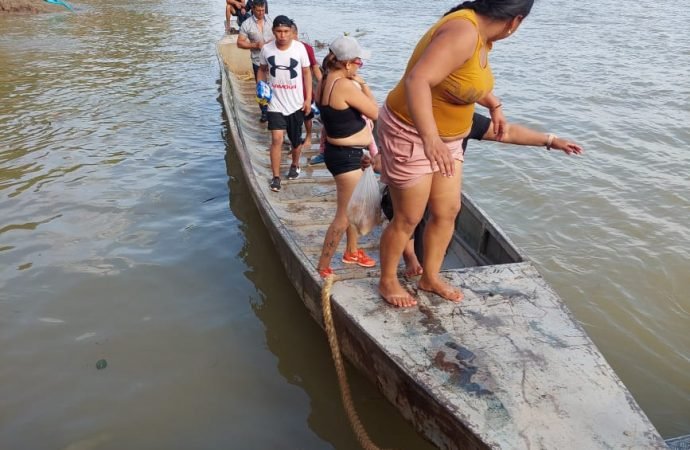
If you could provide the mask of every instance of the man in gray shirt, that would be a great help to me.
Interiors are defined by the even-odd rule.
[[[252,16],[243,22],[240,28],[237,44],[239,48],[250,50],[251,58],[255,80],[259,67],[259,58],[261,50],[266,43],[274,40],[270,19],[266,14],[266,5],[265,0],[254,0],[252,7]],[[265,122],[268,120],[267,113],[267,106],[260,106],[261,112],[261,122]]]

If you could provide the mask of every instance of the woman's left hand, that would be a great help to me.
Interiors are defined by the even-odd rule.
[[[490,110],[490,114],[492,121],[494,134],[497,141],[503,141],[504,133],[506,129],[507,121],[503,113],[502,106],[499,106]]]
[[[371,166],[376,174],[380,173],[381,167],[381,156],[382,155],[378,154],[372,158],[367,154],[363,154],[361,161],[361,169],[364,170]]]
[[[363,170],[367,169],[368,167],[372,165],[372,159],[368,154],[364,154],[360,161],[362,171]]]
[[[574,154],[578,155],[584,152],[581,146],[573,142],[560,138],[555,138],[551,144],[552,149],[560,150],[564,152],[569,155]]]

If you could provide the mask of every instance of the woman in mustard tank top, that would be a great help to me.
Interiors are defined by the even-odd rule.
[[[384,300],[395,306],[408,307],[417,304],[413,296],[404,289],[397,278],[397,267],[404,248],[428,205],[430,216],[424,235],[423,273],[418,283],[419,289],[435,293],[448,300],[458,302],[463,298],[462,292],[446,283],[440,276],[441,265],[453,232],[456,217],[459,212],[463,156],[461,143],[471,128],[475,102],[489,109],[495,132],[499,141],[506,123],[499,99],[492,93],[494,81],[488,59],[493,43],[513,34],[531,9],[534,0],[477,0],[464,2],[451,10],[426,32],[415,48],[402,79],[389,94],[379,114],[378,133],[382,167],[381,180],[389,186],[395,216],[382,235],[380,244],[381,272],[379,291]]]

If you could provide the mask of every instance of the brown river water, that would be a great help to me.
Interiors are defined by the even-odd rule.
[[[75,1],[77,12],[0,18],[0,449],[99,449],[356,448],[342,408],[325,336],[308,315],[287,278],[250,197],[231,146],[219,98],[219,71],[214,46],[223,29],[223,1]],[[670,0],[624,4],[611,0],[575,2],[541,0],[515,36],[496,44],[490,58],[508,119],[575,139],[586,148],[583,157],[568,157],[541,149],[472,142],[465,162],[465,189],[527,254],[573,312],[665,438],[690,433],[690,150],[690,25],[690,10]],[[271,0],[270,13],[293,16],[310,40],[329,41],[344,31],[352,33],[374,52],[362,71],[381,101],[400,76],[417,38],[454,2],[354,1],[347,3]],[[351,373],[356,403],[373,438],[383,446],[410,449],[429,448],[367,381]]]

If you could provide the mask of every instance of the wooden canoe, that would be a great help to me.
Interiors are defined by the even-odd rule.
[[[641,449],[666,448],[664,441],[558,295],[548,285],[533,266],[469,198],[463,194],[463,206],[444,266],[444,276],[464,291],[465,299],[459,306],[419,291],[419,306],[404,310],[389,307],[376,295],[377,270],[339,266],[337,254],[333,264],[339,278],[332,290],[333,315],[344,355],[370,379],[428,441],[443,449],[502,448],[577,449]],[[222,77],[222,96],[230,131],[252,196],[290,279],[312,317],[323,326],[320,298],[321,281],[315,269],[325,232],[335,212],[335,184],[323,164],[304,167],[299,180],[284,181],[281,193],[270,192],[269,134],[259,121],[249,53],[236,47],[236,36],[226,35],[216,44]],[[373,255],[377,254],[380,230],[363,239],[362,246]],[[316,145],[304,151],[304,157],[316,154]],[[286,158],[281,173],[286,173],[289,163]]]

